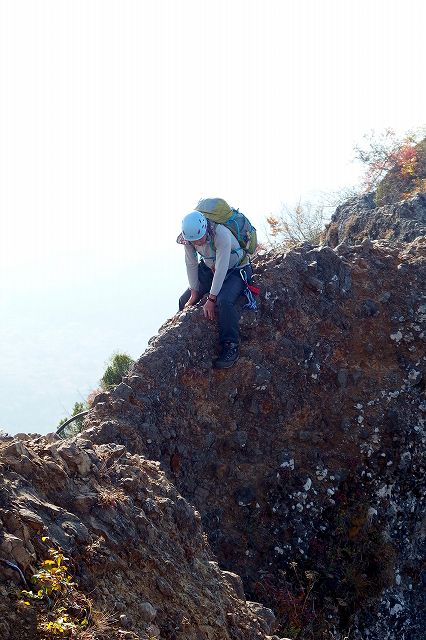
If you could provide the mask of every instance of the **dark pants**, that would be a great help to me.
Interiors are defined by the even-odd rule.
[[[221,344],[227,341],[239,344],[239,314],[236,307],[236,303],[239,297],[243,292],[245,286],[242,278],[240,274],[240,269],[235,268],[229,271],[226,276],[217,298],[216,304],[218,315],[219,339]],[[210,268],[206,266],[204,262],[200,261],[198,268],[198,277],[200,285],[200,298],[210,291],[213,278],[213,273]],[[183,309],[191,294],[191,290],[187,289],[183,295],[179,298],[179,310]],[[252,268],[250,264],[242,268],[246,273],[249,282],[252,272]]]

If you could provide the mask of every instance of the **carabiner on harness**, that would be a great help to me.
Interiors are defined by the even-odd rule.
[[[240,269],[240,274],[242,278],[245,285],[243,292],[247,299],[247,303],[242,307],[252,310],[257,311],[257,303],[253,294],[253,289],[255,294],[259,294],[260,290],[248,284],[247,274],[244,269]]]

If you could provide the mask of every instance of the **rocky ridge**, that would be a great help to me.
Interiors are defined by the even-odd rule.
[[[409,199],[404,200],[398,203],[387,204],[379,207],[375,205],[375,195],[374,192],[351,198],[337,208],[323,235],[323,243],[335,248],[339,243],[360,244],[364,239],[377,240],[386,240],[392,243],[399,242],[408,243],[419,237],[426,235],[426,193],[420,193]]]
[[[424,495],[426,392],[426,241],[423,224],[426,206],[423,196],[416,196],[414,203],[394,206],[389,229],[380,210],[354,205],[337,212],[325,239],[334,247],[302,245],[288,252],[274,251],[258,256],[255,263],[256,284],[262,288],[258,313],[243,310],[241,358],[231,371],[214,371],[211,367],[216,348],[216,332],[197,308],[178,314],[164,325],[126,379],[112,392],[98,395],[80,436],[64,443],[39,437],[4,442],[0,453],[4,479],[0,516],[2,523],[1,553],[27,573],[43,552],[38,537],[43,530],[72,556],[81,590],[92,592],[97,606],[116,615],[110,637],[188,639],[266,638],[273,633],[300,638],[420,640],[424,628],[425,544]],[[393,227],[395,219],[407,220],[406,207],[416,209],[416,219],[402,234]],[[20,614],[12,619],[11,607],[1,620],[12,635],[18,618],[31,627]],[[8,569],[8,580],[18,580],[17,573]],[[8,585],[2,587],[5,598],[11,593]],[[353,236],[363,241],[350,245]]]
[[[264,639],[274,615],[260,605],[246,601],[241,580],[237,575],[220,569],[203,534],[200,516],[176,490],[161,471],[158,463],[129,452],[124,446],[112,442],[98,445],[83,436],[65,442],[53,436],[16,439],[3,443],[0,451],[3,476],[0,509],[1,526],[0,555],[11,564],[3,566],[0,636],[3,640],[51,637],[37,631],[33,610],[16,603],[17,587],[25,587],[16,566],[27,576],[35,573],[37,562],[46,557],[48,545],[60,546],[72,560],[73,574],[82,592],[90,594],[97,610],[92,638],[123,638],[145,640],[157,638],[220,639],[237,638]]]

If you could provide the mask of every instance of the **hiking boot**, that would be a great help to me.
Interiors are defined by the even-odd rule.
[[[224,342],[222,348],[221,354],[214,364],[214,368],[230,368],[237,361],[239,353],[239,349],[238,344],[230,342]]]

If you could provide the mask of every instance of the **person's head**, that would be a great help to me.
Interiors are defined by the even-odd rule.
[[[200,245],[205,244],[207,236],[207,228],[208,226],[206,217],[200,212],[196,211],[192,211],[184,217],[182,224],[182,234],[184,239],[196,245]]]

